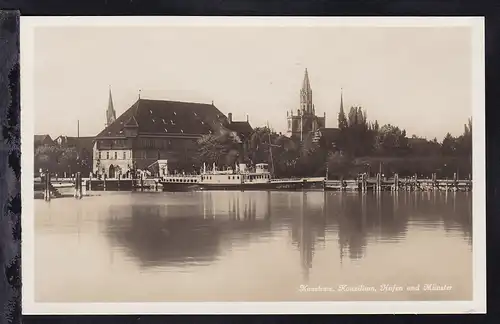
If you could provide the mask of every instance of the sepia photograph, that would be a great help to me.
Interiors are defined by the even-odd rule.
[[[21,69],[23,248],[23,310],[26,314],[145,313],[478,313],[486,311],[485,274],[484,33],[483,18],[390,18],[68,17],[22,18],[21,23]]]

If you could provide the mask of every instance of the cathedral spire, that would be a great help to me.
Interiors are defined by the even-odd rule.
[[[108,107],[106,113],[106,126],[107,126],[113,123],[116,119],[116,112],[115,112],[113,103],[111,89],[111,85],[109,88],[109,94]]]
[[[300,109],[302,114],[314,114],[313,110],[312,97],[312,90],[310,84],[307,68],[306,67],[303,81],[302,88],[300,91]]]
[[[310,84],[308,73],[307,67],[305,70],[305,73],[303,81],[302,90],[303,90],[307,91],[311,89]]]

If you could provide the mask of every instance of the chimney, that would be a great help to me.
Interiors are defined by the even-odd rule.
[[[228,117],[229,123],[232,123],[232,113],[228,113]]]
[[[247,113],[246,117],[246,121],[249,122],[249,116]]]

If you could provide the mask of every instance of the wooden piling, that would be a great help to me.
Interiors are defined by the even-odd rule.
[[[88,191],[91,191],[92,189],[92,172],[89,176],[88,185]]]
[[[140,177],[140,181],[141,191],[144,191],[144,183],[143,174],[141,171]]]
[[[120,186],[121,178],[120,180],[121,176],[121,175],[122,174],[118,173],[117,182],[117,190],[120,191],[121,191]]]
[[[106,174],[103,174],[103,191],[106,191],[106,178],[107,178]]]
[[[74,197],[77,199],[81,199],[83,194],[82,185],[81,172],[77,172],[75,175],[75,192]]]
[[[48,171],[47,171],[45,175],[44,195],[44,200],[46,201],[50,201],[51,197],[50,182],[50,175]]]

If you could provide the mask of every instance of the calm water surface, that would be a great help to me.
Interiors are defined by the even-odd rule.
[[[472,300],[472,195],[468,193],[395,193],[277,192],[191,192],[187,193],[105,193],[101,196],[85,198],[79,201],[69,198],[54,199],[49,203],[39,200],[35,201],[35,299],[39,302],[107,302],[188,301],[393,300]],[[423,291],[426,284],[446,285],[452,288],[446,291]],[[380,291],[383,284],[402,287],[402,291]],[[406,287],[419,285],[420,291],[408,291]],[[378,291],[365,291],[373,287]]]

